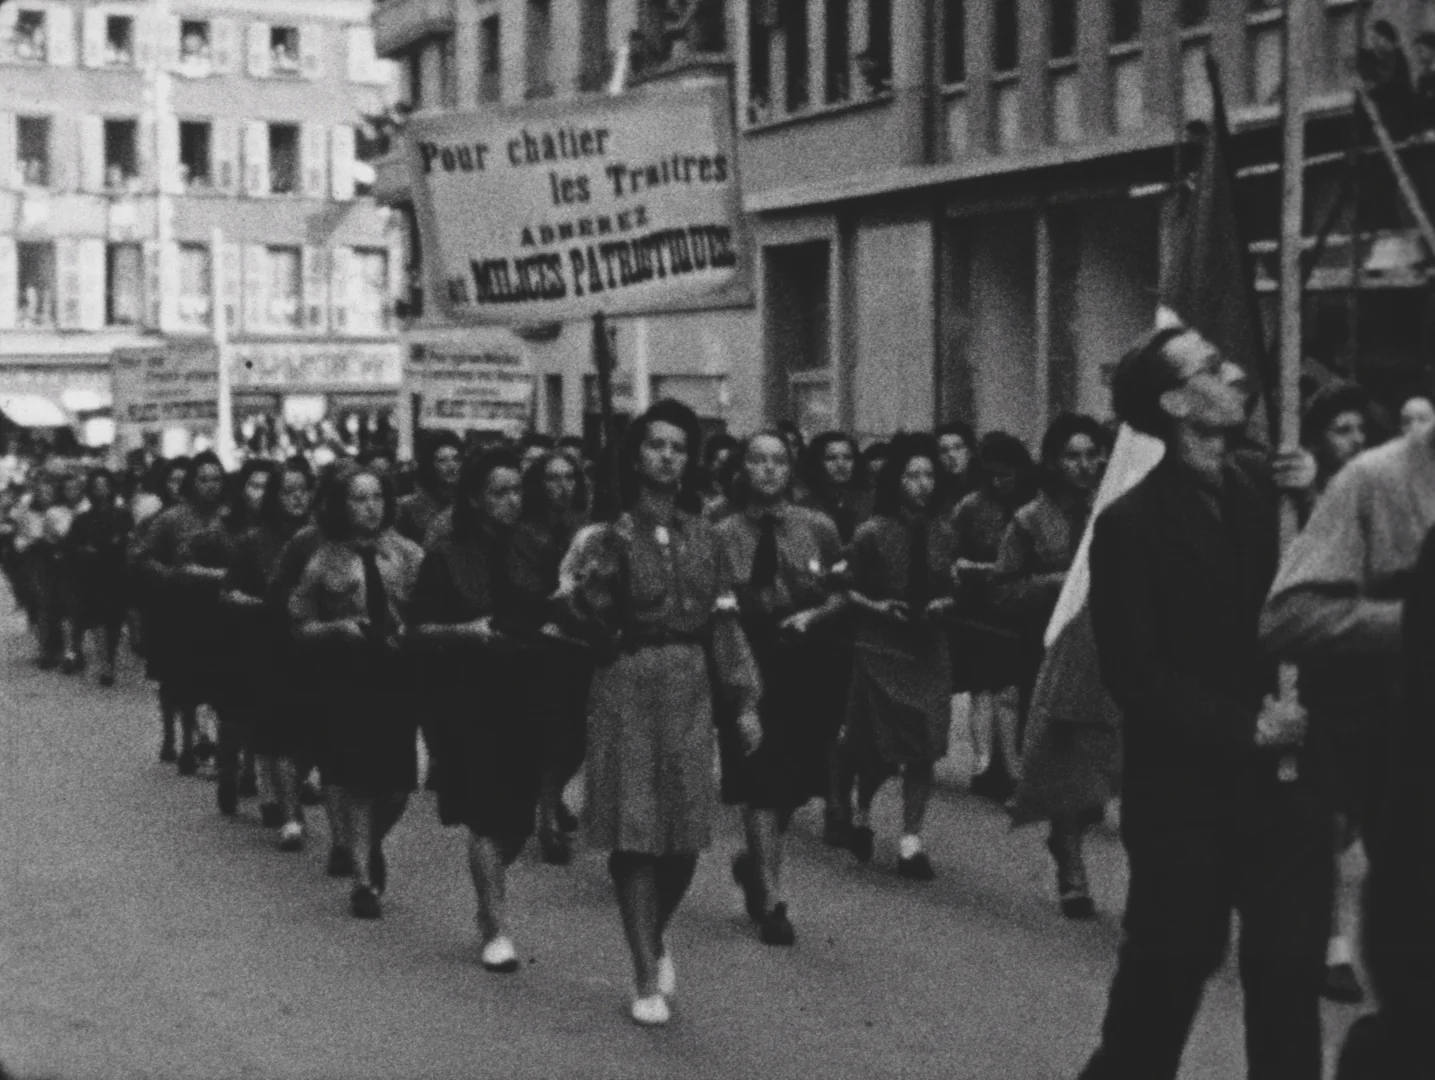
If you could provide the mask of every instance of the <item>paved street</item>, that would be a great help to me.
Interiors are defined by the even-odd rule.
[[[999,810],[950,789],[937,802],[928,836],[940,880],[924,887],[894,877],[897,801],[888,791],[877,805],[878,856],[868,869],[819,845],[817,807],[803,814],[792,866],[791,909],[800,940],[793,951],[765,949],[746,925],[726,868],[737,841],[731,813],[671,934],[681,979],[674,1021],[667,1030],[639,1030],[625,1018],[630,973],[602,856],[585,850],[566,870],[540,865],[530,849],[511,874],[512,930],[526,965],[517,976],[489,976],[479,966],[462,836],[439,827],[430,796],[418,796],[390,843],[391,883],[383,921],[365,924],[347,916],[347,888],[325,877],[322,814],[311,810],[311,844],[302,855],[280,854],[260,827],[253,799],[233,821],[216,813],[212,781],[179,777],[156,759],[160,736],[151,693],[130,658],[117,688],[35,670],[21,620],[7,613],[0,621],[0,1059],[21,1078],[641,1078],[924,1077],[1053,1080],[1072,1077],[1093,1046],[1117,944],[1125,865],[1113,837],[1099,837],[1091,860],[1101,921],[1075,927],[1060,920],[1039,831],[1011,832]],[[1229,968],[1211,987],[1187,1053],[1183,1079],[1243,1076],[1238,989]],[[1330,1009],[1328,1028],[1332,1045],[1356,1010]]]

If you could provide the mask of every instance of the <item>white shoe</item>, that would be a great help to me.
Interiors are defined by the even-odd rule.
[[[666,998],[675,996],[677,985],[677,975],[675,965],[670,954],[666,953],[659,959],[657,974],[657,987],[659,994]]]
[[[671,1015],[667,1000],[660,994],[654,994],[650,996],[637,998],[633,1001],[630,1015],[635,1023],[645,1026],[660,1026],[669,1022]]]
[[[302,849],[304,838],[304,830],[302,825],[296,821],[289,821],[282,826],[279,835],[279,850],[287,852],[298,851]]]
[[[488,971],[498,973],[513,973],[519,970],[519,960],[513,943],[505,936],[498,936],[486,943],[481,951],[481,964]]]

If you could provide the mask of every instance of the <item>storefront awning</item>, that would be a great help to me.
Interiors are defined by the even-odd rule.
[[[39,394],[13,394],[0,396],[0,412],[15,425],[26,428],[42,428],[63,427],[69,425],[69,419],[59,405],[50,399]]]

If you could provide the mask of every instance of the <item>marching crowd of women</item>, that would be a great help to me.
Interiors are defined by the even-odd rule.
[[[95,631],[100,683],[114,684],[116,651],[126,626],[158,689],[162,758],[187,776],[213,760],[219,809],[230,816],[251,795],[282,851],[306,846],[305,805],[321,804],[329,825],[328,874],[345,881],[353,916],[378,918],[389,877],[384,842],[422,781],[434,791],[441,824],[466,830],[484,968],[509,973],[519,966],[506,915],[505,871],[534,834],[545,862],[567,863],[579,825],[562,794],[582,767],[584,844],[606,852],[637,980],[631,1015],[639,1023],[664,1023],[677,977],[664,932],[687,890],[720,802],[739,808],[745,841],[731,872],[762,942],[792,945],[784,852],[793,811],[821,798],[826,843],[868,863],[875,855],[871,803],[886,780],[901,782],[897,874],[918,882],[936,876],[922,836],[935,763],[947,754],[954,698],[967,709],[977,765],[972,791],[1011,805],[1020,820],[1047,820],[1062,914],[1092,916],[1081,837],[1117,790],[1119,734],[1094,727],[1043,740],[1024,730],[1047,623],[1082,535],[1110,448],[1110,430],[1087,416],[1063,415],[1050,424],[1035,462],[1018,439],[954,424],[867,447],[835,431],[804,444],[792,429],[703,440],[696,416],[676,402],[659,402],[631,425],[617,457],[617,512],[591,521],[592,466],[575,447],[540,440],[467,452],[447,435],[428,443],[414,492],[397,497],[390,460],[338,461],[318,476],[304,459],[248,461],[232,476],[211,453],[156,463],[139,485],[109,474],[37,471],[5,509],[4,566],[37,638],[41,666],[84,672],[87,634]],[[1345,390],[1315,402],[1305,432],[1325,481],[1364,446],[1368,402]],[[1349,964],[1353,895],[1338,898],[1331,958],[1335,996],[1360,994]],[[201,704],[215,716],[212,739],[202,726]],[[419,734],[430,765],[420,777]]]

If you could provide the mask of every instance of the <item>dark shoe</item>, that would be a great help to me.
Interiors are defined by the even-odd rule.
[[[107,671],[100,674],[98,681],[100,686],[107,688],[115,686],[115,675],[111,672]]]
[[[826,846],[843,849],[851,848],[852,838],[852,827],[849,821],[837,814],[825,813],[824,822],[823,842]]]
[[[52,670],[58,667],[61,661],[59,657],[50,655],[46,655],[39,658],[36,662],[37,667],[41,670]]]
[[[560,831],[550,831],[546,830],[539,834],[540,846],[542,860],[545,864],[562,866],[570,864],[572,855],[570,845],[567,835]]]
[[[66,656],[60,666],[61,674],[75,674],[84,671],[84,662],[81,658],[74,656]]]
[[[276,829],[281,827],[285,822],[283,810],[277,803],[265,803],[260,806],[260,814],[262,826],[268,829]]]
[[[935,872],[926,853],[920,851],[909,858],[899,858],[897,866],[898,875],[903,878],[916,881],[931,881],[935,879]]]
[[[1324,999],[1343,1004],[1358,1004],[1363,1002],[1365,996],[1353,966],[1348,963],[1327,965],[1322,992]]]
[[[732,860],[732,875],[734,882],[742,888],[744,894],[746,911],[752,922],[762,924],[767,913],[766,894],[761,882],[756,865],[750,853],[742,852]]]
[[[213,741],[203,735],[195,740],[194,754],[197,759],[202,762],[207,762],[214,759],[216,752],[216,747]]]
[[[191,749],[186,749],[179,754],[177,765],[177,770],[180,776],[194,776],[198,769],[195,751]]]
[[[381,895],[385,892],[387,883],[387,868],[386,859],[380,846],[376,845],[371,848],[368,860],[369,875],[375,892]]]
[[[850,849],[852,853],[860,863],[866,864],[871,862],[874,852],[875,838],[873,830],[868,827],[854,827],[850,834]]]
[[[164,743],[160,752],[160,761],[164,763],[174,763],[177,759],[177,755],[175,747],[172,740]]]
[[[555,813],[556,821],[561,831],[565,833],[576,833],[579,828],[579,819],[565,803],[560,799]]]
[[[1015,791],[1015,785],[1004,769],[998,768],[989,768],[973,778],[968,789],[972,794],[1000,803],[1005,803]]]
[[[761,920],[760,939],[764,944],[774,946],[791,946],[795,944],[795,931],[787,916],[787,905],[779,902]]]
[[[350,901],[351,913],[354,917],[364,919],[379,919],[382,915],[382,911],[378,897],[373,889],[360,885],[354,888],[351,894]]]
[[[322,801],[322,796],[320,792],[312,783],[305,781],[301,786],[299,797],[299,801],[302,806],[307,806],[311,807],[320,805]]]
[[[244,773],[239,776],[237,790],[240,797],[254,797],[258,795],[257,781],[254,773]]]
[[[217,795],[217,800],[220,812],[226,816],[234,816],[237,812],[238,803],[236,778],[231,775],[222,775],[218,778]]]
[[[1088,920],[1096,918],[1096,910],[1093,901],[1090,896],[1084,893],[1074,893],[1061,896],[1060,907],[1063,916],[1068,919],[1077,920]]]
[[[289,822],[284,824],[280,831],[278,851],[289,853],[301,851],[304,843],[304,833],[302,825],[297,822]]]
[[[335,846],[331,850],[326,870],[329,877],[349,877],[353,875],[355,868],[352,852],[348,848]]]

